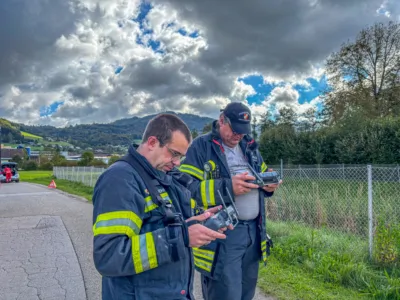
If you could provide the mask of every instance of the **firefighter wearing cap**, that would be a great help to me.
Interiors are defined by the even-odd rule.
[[[227,239],[212,242],[193,251],[195,267],[202,275],[202,285],[203,297],[207,300],[215,299],[248,300],[254,297],[260,261],[266,262],[272,242],[266,232],[266,224],[264,202],[265,197],[271,197],[278,185],[260,187],[248,181],[255,180],[248,164],[257,172],[264,172],[268,169],[258,150],[257,144],[251,137],[251,114],[249,108],[242,103],[234,102],[229,104],[223,109],[219,119],[213,122],[212,132],[198,137],[191,144],[181,165],[180,170],[185,173],[190,174],[194,179],[189,188],[192,193],[192,197],[205,209],[222,204],[217,191],[221,192],[224,202],[229,205],[230,199],[226,189],[234,196],[234,201],[239,213],[240,223],[232,230],[227,232]]]

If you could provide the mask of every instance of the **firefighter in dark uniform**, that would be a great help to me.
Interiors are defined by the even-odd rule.
[[[193,216],[190,191],[184,187],[192,180],[190,176],[174,171],[179,164],[182,157],[186,152],[191,139],[190,131],[180,118],[171,114],[161,114],[150,120],[145,130],[142,143],[136,148],[131,146],[126,156],[109,167],[99,178],[94,189],[93,202],[94,262],[96,268],[102,276],[102,300],[194,299],[192,294],[194,269],[192,247],[199,247],[218,239],[226,238],[225,234],[207,228],[198,222],[206,219],[219,209],[218,208],[207,211],[198,216]]]
[[[232,231],[228,231],[226,240],[218,240],[204,246],[194,249],[194,258],[196,269],[202,273],[202,283],[203,295],[206,300],[249,300],[254,297],[260,260],[266,262],[272,242],[266,232],[265,203],[265,197],[271,197],[279,184],[261,187],[248,181],[256,180],[251,171],[264,172],[268,169],[258,150],[257,142],[250,137],[251,127],[251,114],[249,108],[242,103],[236,102],[227,105],[218,119],[213,124],[212,132],[198,137],[193,141],[180,168],[181,171],[192,176],[193,180],[189,187],[193,197],[202,208],[214,207],[221,204],[220,193],[226,205],[230,203],[229,193],[233,196],[239,215],[240,222]]]

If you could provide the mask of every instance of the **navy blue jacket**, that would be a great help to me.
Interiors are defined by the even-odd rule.
[[[94,189],[93,202],[94,262],[97,270],[102,276],[102,300],[163,299],[194,299],[192,293],[194,270],[192,251],[188,246],[188,238],[187,227],[183,226],[166,227],[163,222],[163,211],[157,204],[153,202],[146,186],[138,172],[129,163],[122,161],[118,161],[108,168],[99,178]],[[149,173],[154,175],[161,184],[157,188],[160,195],[163,199],[171,202],[176,211],[186,219],[192,216],[191,199],[190,193],[175,176],[168,175],[153,168],[148,161],[131,146],[128,151],[134,158],[142,164]]]
[[[227,188],[234,199],[231,176],[222,145],[222,140],[216,127],[217,121],[214,121],[212,132],[195,138],[188,150],[185,158],[180,167],[180,171],[191,175],[194,180],[189,186],[192,196],[197,202],[197,204],[205,209],[218,205],[222,203],[217,191],[219,190],[227,206],[231,201],[226,190]],[[221,247],[218,246],[225,241],[217,240],[208,245],[193,249],[194,259],[196,269],[202,273],[214,279],[218,279],[222,271],[225,257]],[[263,161],[256,142],[247,134],[239,144],[247,160],[254,169],[258,172],[266,172],[267,166]],[[260,189],[259,196],[260,206],[260,213],[258,217],[258,225],[260,229],[260,260],[266,262],[267,256],[267,242],[265,208],[265,197],[271,197],[273,194]],[[211,172],[205,172],[207,165],[211,168]]]

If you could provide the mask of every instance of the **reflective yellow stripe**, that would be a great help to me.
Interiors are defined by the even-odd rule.
[[[140,244],[140,236],[134,236],[132,239],[132,255],[134,266],[135,273],[139,273],[143,272],[143,269],[141,261]]]
[[[206,192],[206,182],[208,181],[202,181],[200,185],[201,193],[201,199],[203,204],[203,208],[206,210],[208,207],[207,197]]]
[[[209,183],[209,197],[211,206],[215,206],[216,205],[215,201],[214,186],[214,180],[210,180],[208,181]]]
[[[262,241],[261,244],[261,250],[264,251],[266,250],[266,241]]]
[[[265,172],[267,169],[267,165],[263,162],[261,166],[261,172]]]
[[[148,255],[149,265],[150,269],[156,268],[158,265],[158,264],[155,245],[153,235],[150,231],[149,233],[146,233],[146,246]]]
[[[214,260],[214,256],[215,252],[208,250],[201,249],[197,248],[193,248],[192,247],[194,256],[204,258],[208,260],[212,261]]]
[[[158,207],[158,205],[154,203],[153,202],[151,196],[149,196],[145,198],[146,205],[145,207],[145,211],[146,213],[153,210]]]
[[[263,252],[262,254],[263,262],[266,262],[267,260],[267,256],[266,252]]]
[[[97,216],[96,222],[93,226],[93,230],[94,236],[101,234],[125,234],[131,237],[135,235],[139,234],[142,223],[142,221],[134,212],[130,211],[116,211],[114,212],[104,213]]]
[[[151,196],[147,196],[145,199],[146,204],[145,209],[145,211],[146,213],[151,211],[159,207],[158,205],[153,202]],[[167,192],[164,192],[159,195],[165,200],[169,200],[170,203],[171,201],[171,200]]]
[[[216,205],[215,201],[214,188],[214,180],[204,180],[206,181],[202,181],[200,185],[201,193],[201,197],[204,209],[207,209],[209,205],[210,206],[214,206]]]
[[[206,261],[200,259],[196,257],[194,257],[194,263],[196,267],[197,265],[197,267],[202,269],[208,272],[211,272],[212,264]]]
[[[152,234],[153,233],[149,232],[138,236],[134,236],[132,239],[132,256],[135,272],[137,274],[150,269],[157,268],[158,264],[155,246],[154,239]]]
[[[191,208],[194,209],[195,209],[197,205],[196,201],[192,198],[191,199]]]
[[[210,163],[212,167],[212,171],[214,171],[216,167],[216,165],[214,161],[210,160],[208,162]]]
[[[267,260],[266,245],[267,241],[266,240],[261,242],[261,246],[262,256],[263,262],[266,262]]]
[[[204,172],[201,170],[191,165],[186,164],[182,164],[179,169],[182,172],[187,173],[194,176],[200,180],[203,180]]]
[[[171,200],[167,192],[164,192],[159,195],[165,200],[169,200],[171,203]]]
[[[133,236],[137,234],[137,233],[132,230],[129,226],[110,226],[106,227],[94,228],[94,236],[96,236],[102,234],[121,234],[126,235],[131,238]]]

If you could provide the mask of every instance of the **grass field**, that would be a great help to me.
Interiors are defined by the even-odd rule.
[[[71,147],[74,146],[67,142],[59,142],[61,141],[55,142],[43,140],[38,141],[42,144],[49,145],[58,145],[64,147]],[[25,146],[29,147],[34,151],[40,151],[44,150],[44,147],[42,146],[33,145],[25,144]],[[14,148],[15,148],[21,144],[17,144],[13,143],[12,144],[8,143],[4,143],[4,146],[8,146]]]
[[[42,137],[32,134],[27,132],[21,131],[21,133],[24,137],[24,138],[33,140],[42,139]]]
[[[47,145],[48,144],[53,145],[57,145],[67,147],[73,146],[73,145],[67,142],[61,141],[54,142],[50,141],[43,141],[42,143]]]

